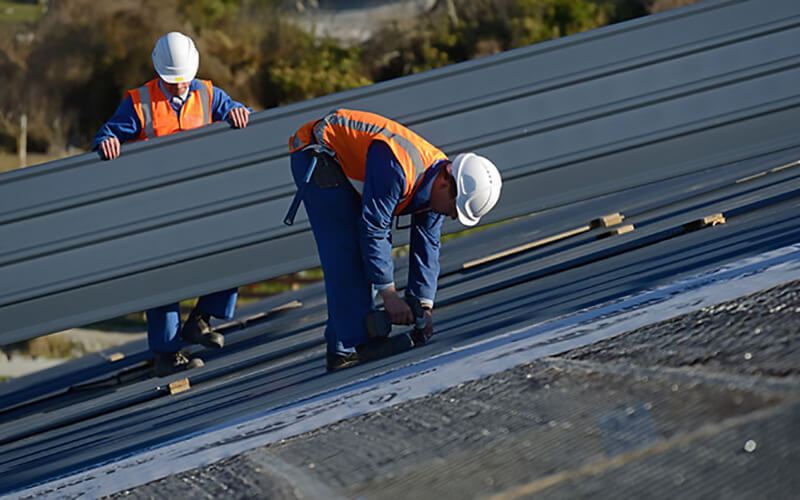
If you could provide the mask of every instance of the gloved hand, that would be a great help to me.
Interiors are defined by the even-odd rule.
[[[385,310],[389,315],[392,324],[397,324],[408,325],[414,323],[414,315],[408,303],[396,293],[394,287],[378,291],[383,300]]]
[[[433,335],[434,331],[433,327],[432,314],[432,309],[425,309],[426,323],[426,327],[421,332],[424,338],[425,344]],[[416,338],[414,343],[417,343]]]
[[[423,306],[419,299],[411,295],[407,295],[405,300],[407,301],[415,317],[414,328],[411,334],[415,346],[424,345],[432,337],[433,333],[432,311],[430,306]]]

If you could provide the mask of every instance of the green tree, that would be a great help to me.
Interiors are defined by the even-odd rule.
[[[329,39],[316,40],[309,35],[298,33],[296,39],[299,44],[286,51],[285,57],[274,58],[265,64],[263,73],[264,79],[262,101],[269,107],[308,99],[370,84],[372,81],[363,74],[359,48],[344,48]]]

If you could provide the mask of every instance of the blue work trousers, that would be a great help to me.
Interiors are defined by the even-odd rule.
[[[356,347],[366,342],[368,338],[365,321],[366,315],[374,309],[372,285],[366,278],[358,231],[358,221],[361,215],[361,197],[346,180],[338,186],[321,188],[312,180],[304,194],[303,201],[314,235],[324,275],[328,314],[325,335],[328,351],[341,354],[354,351]],[[299,186],[309,166],[311,155],[303,151],[297,151],[291,155],[291,168],[295,183]]]
[[[180,317],[179,302],[150,309],[146,311],[148,340],[150,350],[154,352],[176,352],[188,345],[180,338]],[[196,306],[202,312],[221,319],[231,319],[235,310],[236,301],[238,293],[237,288],[217,292],[200,297]]]

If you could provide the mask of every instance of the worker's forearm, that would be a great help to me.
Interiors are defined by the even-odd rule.
[[[394,267],[391,255],[391,244],[388,238],[378,238],[367,235],[361,236],[361,249],[364,262],[364,268],[366,277],[368,282],[378,285],[383,285],[393,283],[394,279]]]
[[[212,90],[212,121],[216,122],[229,119],[229,115],[232,110],[238,107],[243,107],[252,113],[253,110],[241,103],[234,100],[223,90],[213,85]]]
[[[98,131],[93,142],[92,150],[96,150],[102,142],[112,137],[117,138],[121,144],[139,137],[141,130],[141,125],[134,109],[130,97],[126,97],[119,106],[113,115]]]
[[[390,284],[392,285],[389,285],[384,288],[378,289],[378,293],[384,301],[385,299],[386,301],[387,296],[396,295],[396,289],[394,284]]]
[[[382,141],[375,141],[370,145],[367,155],[365,176],[362,195],[362,211],[359,223],[360,244],[365,267],[366,278],[371,283],[377,285],[388,284],[394,282],[394,269],[391,253],[391,230],[394,212],[403,194],[405,179],[402,168],[394,157],[390,148]]]
[[[440,249],[440,234],[442,218],[430,212],[415,215],[412,220],[412,225],[410,239],[410,248],[407,293],[418,298],[425,305],[432,307],[437,289],[437,282],[440,269],[439,261]]]

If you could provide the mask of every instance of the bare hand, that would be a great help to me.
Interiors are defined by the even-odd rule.
[[[241,107],[230,109],[229,116],[234,128],[244,128],[247,126],[249,119],[249,112],[247,108]]]
[[[103,157],[107,160],[111,160],[117,158],[120,154],[120,141],[115,137],[109,137],[100,143],[99,148],[101,152]]]
[[[414,323],[414,315],[408,303],[397,294],[394,288],[379,291],[383,299],[385,309],[389,315],[392,324],[399,324],[408,325]]]

